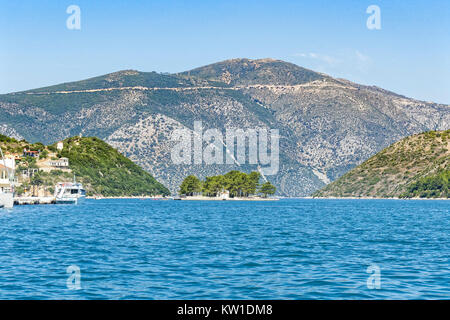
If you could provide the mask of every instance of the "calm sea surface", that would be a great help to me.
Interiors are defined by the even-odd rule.
[[[88,200],[79,206],[18,206],[9,211],[0,209],[0,299],[421,299],[450,298],[450,201],[354,200],[312,200],[306,199],[269,202],[205,202],[137,200]],[[69,289],[67,285],[69,265],[80,267],[80,290]],[[367,283],[370,276],[369,284],[377,284],[376,279],[380,280],[380,289],[369,289]],[[72,273],[69,286],[76,284]]]

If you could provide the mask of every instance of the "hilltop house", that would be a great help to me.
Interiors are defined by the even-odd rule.
[[[24,149],[23,154],[24,157],[32,157],[36,158],[39,157],[39,151],[33,151]]]
[[[47,165],[51,167],[54,167],[60,169],[68,169],[69,167],[69,159],[64,157],[54,160],[51,160],[47,162]]]

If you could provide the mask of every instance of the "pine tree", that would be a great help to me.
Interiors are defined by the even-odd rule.
[[[271,183],[267,181],[262,185],[260,189],[260,193],[262,193],[265,198],[269,195],[273,195],[275,193],[276,189]]]

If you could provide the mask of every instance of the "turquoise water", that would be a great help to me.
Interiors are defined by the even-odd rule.
[[[354,200],[283,200],[275,202],[203,202],[136,200],[106,200],[88,200],[80,206],[19,206],[10,211],[0,209],[0,299],[7,299],[421,299],[450,298],[450,268],[449,263],[450,201]],[[72,265],[80,267],[80,290],[68,289],[66,268]],[[366,272],[370,264],[380,269],[380,289],[369,289],[366,281],[371,274]]]

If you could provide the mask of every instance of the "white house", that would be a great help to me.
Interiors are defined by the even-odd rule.
[[[5,160],[0,159],[0,165],[2,165],[8,167],[10,170],[15,171],[16,167],[16,164],[15,157],[10,155],[6,155],[4,159]]]
[[[62,169],[68,169],[69,167],[69,159],[64,157],[63,157],[56,160],[51,160],[46,163],[50,166]]]
[[[224,191],[218,194],[218,197],[222,199],[228,199],[230,198],[229,193],[229,191],[228,190],[224,190]]]
[[[5,159],[5,161],[4,162],[0,160],[0,191],[5,192],[11,192],[11,185],[14,181],[15,169],[15,164],[14,160],[12,166],[10,162],[6,161],[11,159]],[[3,165],[2,163],[8,164],[6,165],[8,166]]]
[[[58,149],[56,150],[62,151],[64,146],[64,145],[62,141],[61,141],[59,143],[58,141],[56,148]]]

